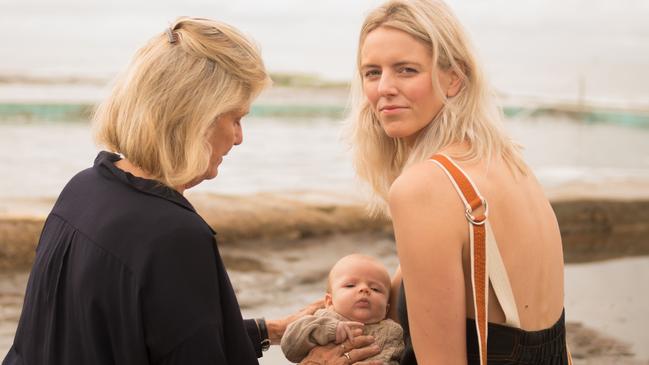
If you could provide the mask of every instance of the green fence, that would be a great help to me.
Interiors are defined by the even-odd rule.
[[[638,127],[649,127],[649,112],[597,110],[580,110],[572,108],[550,107],[529,108],[513,106],[506,106],[504,112],[506,117],[512,118],[548,116],[561,116],[588,123],[610,123]],[[0,121],[41,121],[62,122],[89,121],[95,108],[94,104],[83,103],[73,104],[41,103],[43,104],[23,103],[0,103]],[[345,115],[345,107],[339,105],[271,104],[256,104],[252,106],[250,115],[257,117],[282,118],[319,118],[342,119]]]

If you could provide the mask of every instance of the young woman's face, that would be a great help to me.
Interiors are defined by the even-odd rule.
[[[401,138],[412,144],[421,130],[429,124],[443,107],[443,97],[433,87],[433,78],[438,78],[443,93],[447,93],[449,87],[453,81],[449,72],[442,72],[433,65],[429,48],[421,42],[405,32],[389,27],[380,27],[368,33],[361,48],[360,61],[360,70],[364,93],[371,105],[373,111],[380,121],[383,129],[388,136],[395,138]]]

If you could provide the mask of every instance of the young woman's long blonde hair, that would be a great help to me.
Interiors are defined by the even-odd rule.
[[[207,172],[211,153],[207,137],[216,118],[225,113],[247,108],[254,98],[270,81],[257,47],[236,29],[226,24],[207,19],[180,17],[166,31],[153,38],[137,52],[128,68],[118,79],[110,95],[99,107],[94,117],[95,137],[98,143],[113,152],[120,153],[132,163],[145,171],[154,179],[172,187],[182,186]]]
[[[502,109],[498,106],[474,54],[469,40],[463,28],[449,7],[442,0],[391,0],[371,12],[366,18],[361,28],[357,57],[357,71],[352,84],[352,109],[348,120],[355,168],[358,176],[370,185],[374,195],[369,207],[373,213],[386,212],[386,201],[390,186],[406,167],[416,162],[423,161],[444,148],[457,143],[468,143],[468,152],[453,157],[460,160],[473,161],[501,155],[510,167],[525,174],[526,168],[517,145],[511,141],[501,127]],[[361,50],[368,34],[379,27],[389,27],[405,32],[429,47],[433,64],[440,70],[454,70],[464,83],[456,96],[444,99],[444,106],[438,114],[419,134],[413,146],[408,146],[403,140],[389,137],[384,131],[379,120],[363,92],[363,80],[360,72]],[[442,94],[436,74],[431,81],[437,93]]]

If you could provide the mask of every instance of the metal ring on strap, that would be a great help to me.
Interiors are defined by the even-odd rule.
[[[470,207],[466,209],[465,214],[466,217],[469,222],[474,225],[484,225],[487,219],[488,213],[488,206],[487,202],[484,198],[480,197],[481,202],[481,206],[485,207],[484,208],[484,213],[477,217],[476,217],[472,215],[473,211],[474,210]]]

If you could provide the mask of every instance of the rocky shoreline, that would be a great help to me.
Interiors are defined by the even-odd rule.
[[[265,240],[270,239],[297,240],[340,233],[390,231],[390,222],[384,218],[370,218],[364,208],[363,202],[357,198],[326,193],[263,193],[247,196],[235,196],[201,193],[190,195],[190,199],[199,212],[218,233],[217,238],[221,244],[227,245],[244,240]],[[564,243],[565,262],[584,262],[626,256],[649,255],[649,199],[603,198],[583,198],[571,199],[553,198],[552,204],[558,219]],[[29,267],[33,259],[35,247],[47,213],[54,201],[41,200],[25,209],[25,203],[18,209],[6,204],[0,210],[0,270],[11,270]]]

